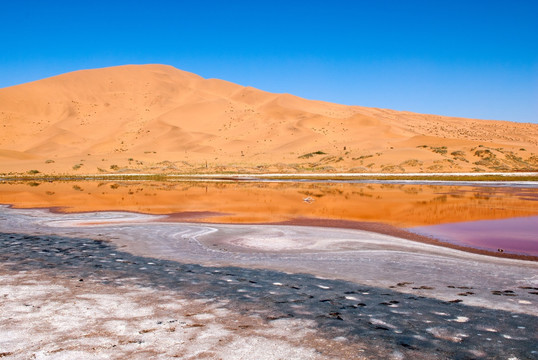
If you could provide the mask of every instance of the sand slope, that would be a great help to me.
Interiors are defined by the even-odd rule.
[[[126,171],[159,172],[279,171],[290,172],[323,171],[367,172],[498,171],[538,169],[538,125],[446,117],[355,106],[347,106],[303,99],[287,94],[274,94],[216,79],[208,79],[164,65],[130,65],[100,69],[78,71],[0,90],[0,173],[36,171],[43,173],[73,173],[78,174]]]

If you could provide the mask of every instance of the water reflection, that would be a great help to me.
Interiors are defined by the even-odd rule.
[[[80,182],[20,182],[0,183],[0,203],[12,205],[23,208],[50,207],[65,212],[77,212],[107,210],[130,211],[154,214],[177,214],[176,219],[214,222],[251,223],[283,221],[305,217],[361,221],[380,222],[403,227],[412,227],[450,223],[532,216],[538,215],[538,188],[524,188],[443,185],[367,183],[251,182],[162,182],[140,181],[110,182],[84,181]]]

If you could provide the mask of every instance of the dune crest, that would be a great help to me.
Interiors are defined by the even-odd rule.
[[[129,65],[99,69],[78,71],[12,87],[0,89],[0,173],[22,173],[34,170],[43,173],[94,174],[112,172],[276,172],[437,172],[538,170],[538,125],[499,121],[467,119],[355,106],[347,106],[303,99],[289,94],[275,94],[217,79],[207,79],[166,65]]]

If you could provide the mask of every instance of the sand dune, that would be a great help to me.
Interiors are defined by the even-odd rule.
[[[538,125],[498,121],[466,119],[354,106],[347,106],[303,99],[289,94],[274,94],[216,79],[208,79],[164,65],[129,65],[109,68],[79,71],[0,90],[0,173],[24,172],[89,174],[111,172],[219,172],[223,171],[274,172],[437,172],[538,170]]]

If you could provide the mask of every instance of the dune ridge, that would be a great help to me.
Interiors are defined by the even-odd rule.
[[[338,104],[303,99],[289,94],[275,94],[217,79],[208,79],[165,65],[126,65],[115,67],[78,71],[7,88],[0,89],[0,173],[91,174],[117,172],[171,173],[232,172],[450,172],[475,171],[538,171],[538,125],[501,121],[468,119]]]

